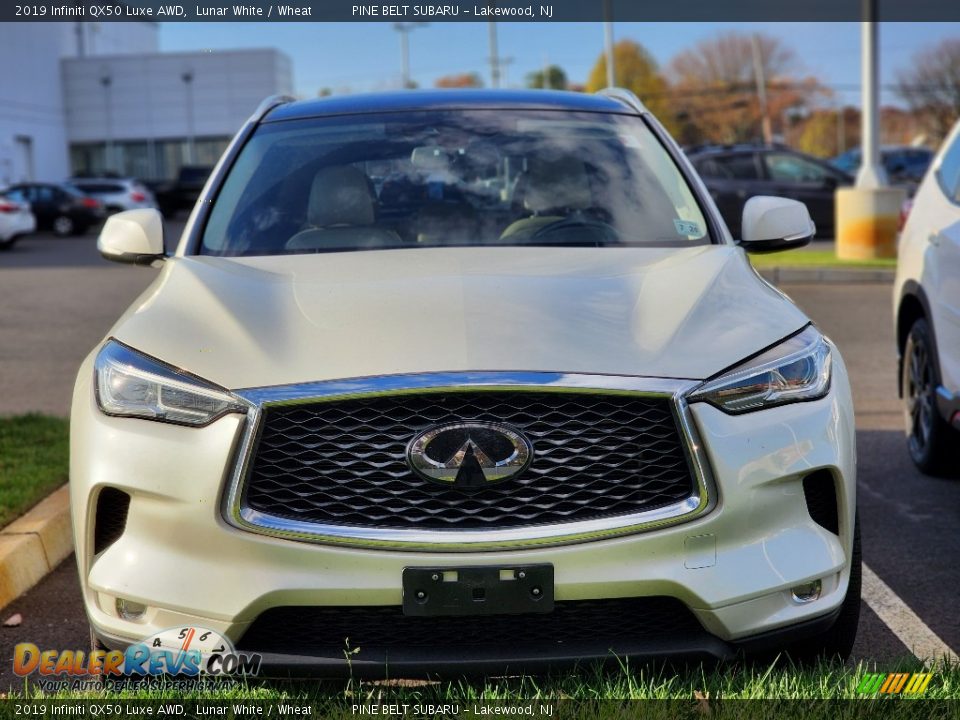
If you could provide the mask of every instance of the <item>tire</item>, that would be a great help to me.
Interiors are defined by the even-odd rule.
[[[52,227],[54,233],[60,237],[65,237],[73,234],[76,230],[76,225],[72,218],[66,215],[60,215],[53,220]]]
[[[920,471],[929,475],[941,475],[946,473],[958,456],[954,447],[957,443],[958,435],[940,415],[937,406],[936,392],[940,382],[935,361],[935,348],[929,323],[924,317],[915,321],[908,334],[903,353],[901,385],[904,407],[905,428],[908,451],[913,462]]]
[[[861,605],[862,561],[859,519],[855,521],[851,559],[850,576],[847,592],[837,619],[829,629],[811,637],[797,642],[787,649],[787,655],[795,662],[802,665],[812,665],[820,661],[845,661],[851,654],[857,634]]]
[[[14,236],[5,241],[0,242],[0,252],[12,249],[19,238],[19,236]]]

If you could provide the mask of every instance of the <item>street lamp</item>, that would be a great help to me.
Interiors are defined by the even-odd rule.
[[[616,87],[615,59],[613,27],[613,13],[611,0],[605,0],[603,5],[604,11],[604,49],[606,72],[606,81],[608,87]]]
[[[113,133],[112,128],[111,95],[112,77],[108,74],[104,73],[100,78],[100,83],[104,90],[104,123],[106,132],[105,143],[105,151],[104,164],[107,171],[113,170]]]
[[[412,85],[410,76],[409,59],[409,33],[418,28],[427,26],[429,23],[422,22],[402,23],[398,22],[393,24],[393,29],[400,33],[401,45],[401,64],[402,84],[404,89],[410,89]]]
[[[186,95],[187,129],[187,164],[191,165],[195,164],[194,149],[194,119],[193,96],[192,84],[194,77],[192,70],[187,70],[181,74],[181,79],[185,85]]]

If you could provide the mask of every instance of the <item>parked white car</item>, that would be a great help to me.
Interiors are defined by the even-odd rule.
[[[36,219],[32,212],[28,203],[18,201],[4,196],[0,191],[0,250],[11,248],[19,238],[36,230]]]
[[[899,366],[899,387],[904,406],[908,451],[917,467],[927,473],[938,474],[956,467],[960,452],[960,284],[960,127],[958,123],[942,146],[916,193],[900,238],[899,257],[893,296]]]
[[[76,554],[87,613],[98,644],[118,649],[170,628],[206,627],[271,665],[326,672],[413,673],[520,670],[560,662],[677,656],[731,658],[743,652],[787,649],[799,657],[849,654],[856,633],[861,593],[853,404],[842,356],[798,308],[754,272],[745,254],[805,245],[815,232],[808,211],[796,201],[765,197],[746,203],[741,241],[733,241],[708,193],[664,128],[632,95],[505,91],[441,91],[266,102],[242,129],[209,180],[176,248],[165,254],[160,215],[142,209],[110,217],[98,241],[101,254],[118,262],[162,264],[159,276],[84,361],[77,378],[71,420],[71,497]],[[366,171],[372,166],[384,177],[378,191]],[[510,193],[484,191],[495,176]]]
[[[110,213],[134,209],[157,208],[157,203],[151,191],[142,183],[138,180],[131,178],[97,177],[76,177],[66,181],[70,184],[102,202],[106,211]]]

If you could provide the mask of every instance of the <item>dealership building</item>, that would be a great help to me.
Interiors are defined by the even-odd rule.
[[[262,99],[268,95],[293,92],[290,58],[275,49],[248,49],[225,51],[160,53],[157,22],[96,23],[0,23],[0,65],[6,69],[0,88],[0,186],[23,181],[58,181],[77,173],[111,172],[151,180],[174,178],[182,165],[213,165],[234,133]]]

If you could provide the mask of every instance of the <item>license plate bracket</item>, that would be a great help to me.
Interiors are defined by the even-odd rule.
[[[511,565],[454,567],[404,567],[402,579],[403,595],[403,614],[410,616],[454,616],[533,613],[550,613],[554,607],[554,567],[549,564]]]

